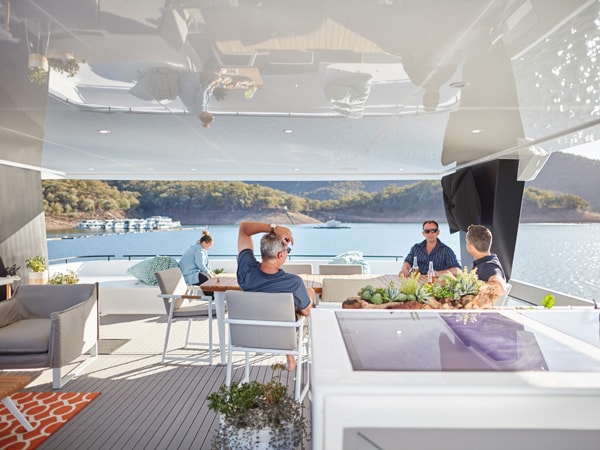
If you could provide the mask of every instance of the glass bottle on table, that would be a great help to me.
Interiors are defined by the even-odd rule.
[[[427,282],[429,283],[434,283],[435,273],[433,265],[433,261],[430,261],[429,264],[427,276]]]
[[[409,274],[413,276],[419,276],[419,270],[417,257],[416,256],[413,258],[413,262],[412,267]]]

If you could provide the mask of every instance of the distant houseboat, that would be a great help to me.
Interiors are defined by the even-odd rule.
[[[116,220],[112,219],[104,220],[91,219],[82,221],[77,224],[75,228],[94,230],[117,231],[143,231],[164,230],[177,229],[182,227],[180,221],[173,221],[170,217],[160,216],[153,216],[145,219],[128,219]]]
[[[84,220],[80,222],[76,225],[76,228],[85,229],[102,229],[104,226],[104,221],[100,220],[96,220],[92,219],[93,220]]]

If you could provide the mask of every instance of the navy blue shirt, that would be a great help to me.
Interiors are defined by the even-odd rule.
[[[491,254],[478,259],[473,262],[473,269],[477,269],[477,275],[480,280],[487,282],[492,275],[497,275],[506,281],[506,277],[502,267],[498,258],[496,254]]]
[[[244,249],[238,254],[237,269],[237,281],[242,290],[256,292],[291,293],[293,294],[295,306],[299,309],[302,310],[309,306],[311,301],[307,290],[303,281],[298,275],[287,273],[280,269],[276,274],[268,274],[260,270],[259,263],[255,257],[251,249]]]
[[[460,267],[455,254],[451,248],[447,246],[438,239],[436,245],[429,255],[426,249],[426,240],[423,241],[414,245],[404,260],[406,262],[412,267],[414,257],[416,256],[418,261],[419,271],[422,274],[427,274],[428,270],[429,262],[433,261],[434,270],[439,271],[446,270],[455,267]]]

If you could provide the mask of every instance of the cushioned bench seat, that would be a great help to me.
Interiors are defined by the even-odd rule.
[[[116,260],[112,261],[89,261],[55,265],[50,266],[50,274],[73,269],[78,275],[81,283],[99,282],[99,314],[165,314],[163,300],[157,297],[160,292],[159,287],[144,283],[132,275],[128,274],[127,269],[141,262],[139,260]]]

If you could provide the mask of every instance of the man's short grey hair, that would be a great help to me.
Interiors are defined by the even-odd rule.
[[[287,249],[287,245],[286,247],[278,236],[274,233],[270,232],[263,235],[260,242],[261,257],[263,260],[268,259],[272,259],[276,258],[278,253]]]

